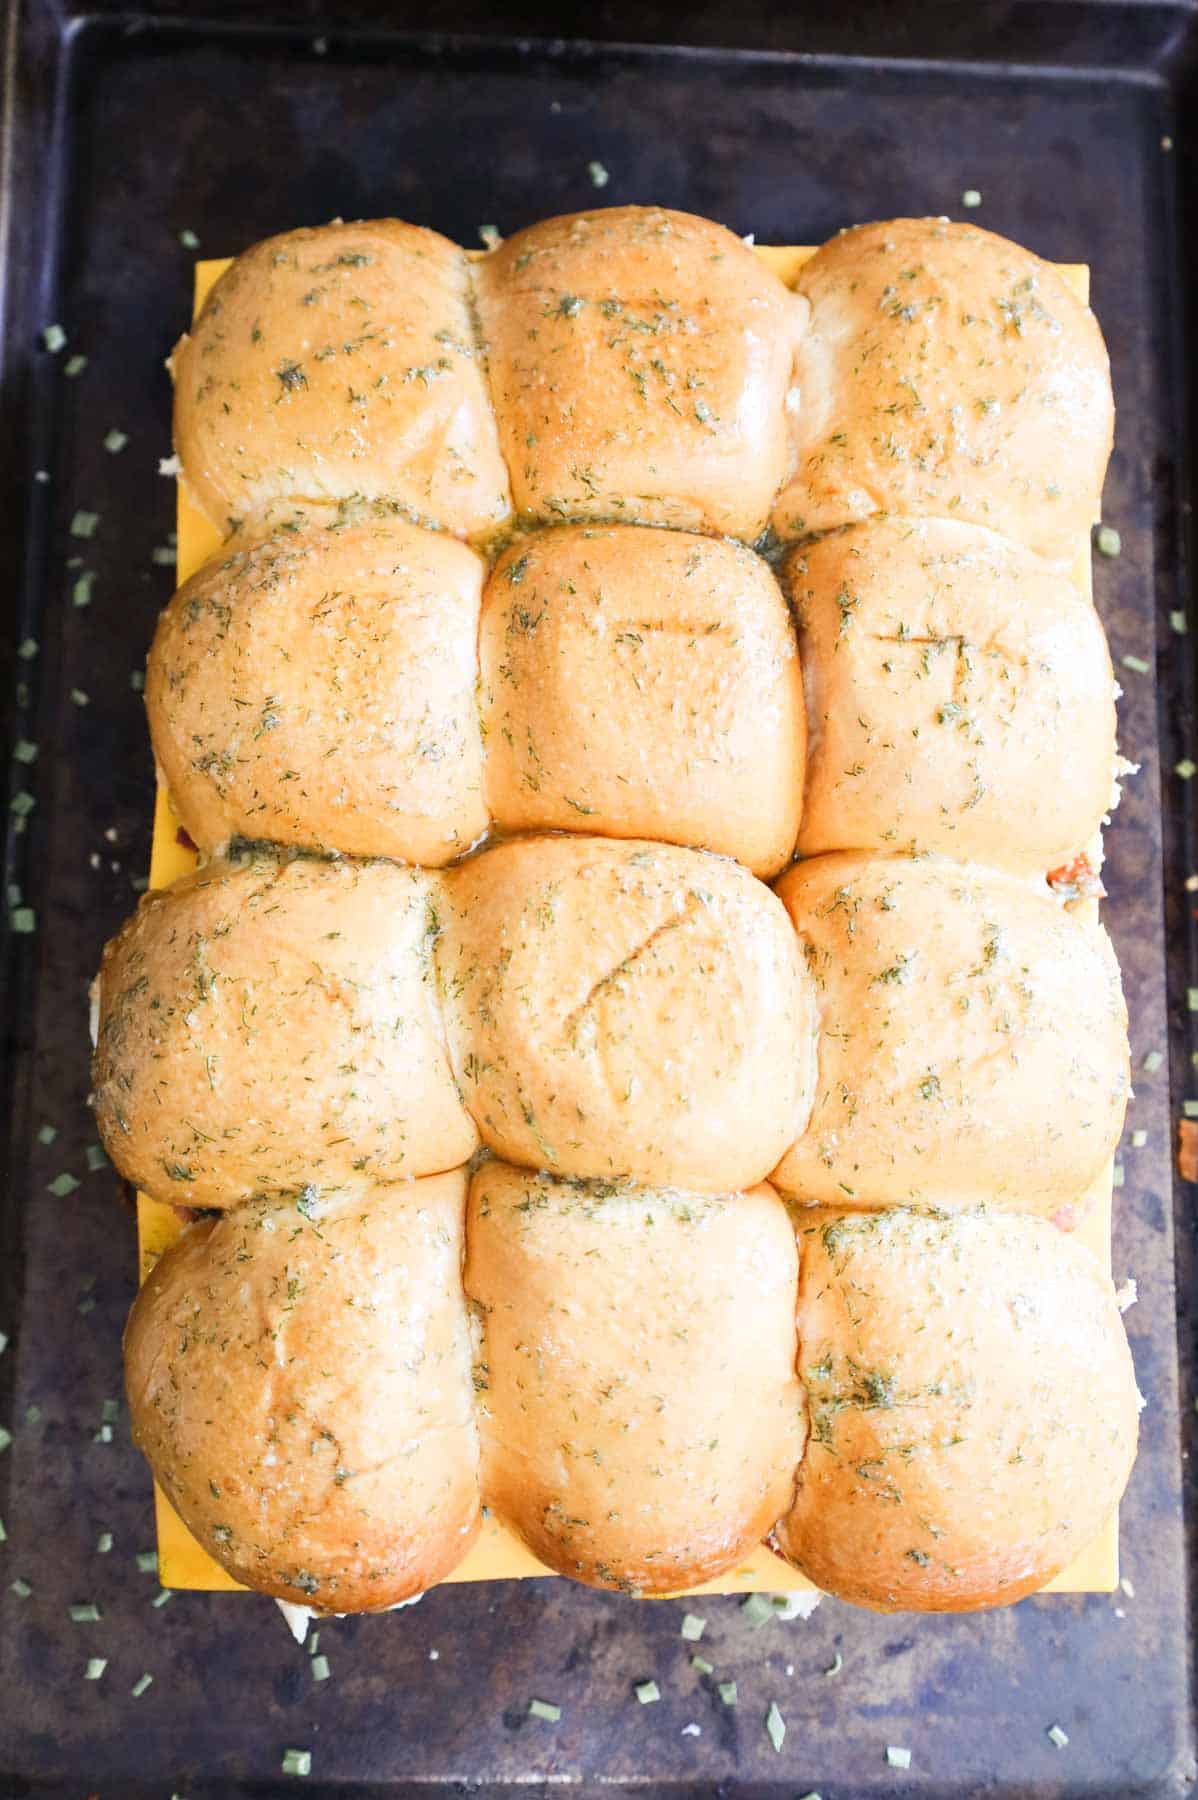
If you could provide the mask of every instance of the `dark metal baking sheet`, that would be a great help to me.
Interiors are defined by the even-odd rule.
[[[295,1788],[278,1773],[286,1746],[312,1750],[311,1792],[414,1794],[433,1782],[459,1788],[750,1796],[1179,1795],[1195,1780],[1178,1376],[1190,1368],[1193,1192],[1171,1175],[1171,1122],[1194,1083],[1185,992],[1195,976],[1191,787],[1167,771],[1193,744],[1191,644],[1168,625],[1185,601],[1188,138],[1198,24],[1190,6],[1074,3],[777,8],[598,6],[584,41],[559,41],[560,14],[456,8],[460,37],[420,35],[450,15],[428,9],[355,6],[336,17],[213,3],[203,21],[181,4],[76,17],[45,0],[12,6],[1,369],[5,425],[0,514],[10,648],[28,633],[41,648],[9,672],[29,689],[12,729],[41,748],[10,784],[36,794],[36,810],[9,846],[8,877],[37,912],[38,932],[11,939],[3,995],[7,1166],[0,1245],[0,1419],[15,1436],[0,1465],[0,1794],[255,1796]],[[634,1603],[551,1581],[442,1589],[399,1616],[322,1627],[333,1678],[317,1685],[269,1601],[179,1594],[160,1610],[134,1556],[153,1542],[148,1477],[121,1421],[99,1442],[104,1400],[119,1395],[119,1333],[134,1281],[133,1228],[110,1172],[87,1172],[86,986],[102,941],[132,905],[148,856],[152,770],[139,699],[129,683],[172,582],[151,556],[172,528],[165,354],[188,313],[192,230],[213,256],[295,223],[393,212],[461,238],[599,201],[659,201],[708,214],[768,242],[818,241],[848,221],[913,211],[958,213],[965,188],[984,196],[976,219],[1057,259],[1088,260],[1113,362],[1120,429],[1104,507],[1124,550],[1095,575],[1116,658],[1144,657],[1153,672],[1123,671],[1122,746],[1141,766],[1110,831],[1109,912],[1131,1001],[1134,1055],[1172,1050],[1171,1064],[1139,1080],[1117,1212],[1115,1270],[1140,1282],[1129,1326],[1148,1409],[1122,1530],[1128,1594],[1030,1601],[1010,1612],[956,1619],[877,1618],[826,1601],[810,1621],[751,1628],[734,1598],[703,1602],[708,1658],[740,1688],[734,1712],[689,1668],[677,1604]],[[73,605],[73,555],[96,574],[89,606]],[[556,1728],[524,1716],[534,1694],[563,1706]],[[52,320],[68,332],[68,351],[51,357],[36,336]],[[774,1699],[789,1728],[776,1755],[762,1723]],[[93,539],[69,535],[77,509],[101,514]],[[651,1674],[664,1698],[640,1707],[631,1684]],[[102,1620],[70,1625],[68,1605],[93,1600]],[[909,1773],[887,1766],[886,1745],[911,1747]],[[82,1184],[64,1200],[46,1189],[65,1170]],[[110,1659],[102,1681],[81,1680],[88,1656]],[[592,160],[611,171],[601,195],[587,176]],[[101,442],[113,426],[130,440],[115,456]]]

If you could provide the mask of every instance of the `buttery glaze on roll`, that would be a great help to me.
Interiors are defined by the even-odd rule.
[[[1066,573],[979,526],[950,521],[886,519],[831,533],[789,555],[783,578],[799,625],[810,743],[799,849],[806,856],[839,849],[930,851],[1026,874],[1043,873],[1069,863],[1093,841],[1112,802],[1116,769],[1115,685],[1105,635],[1094,608]]]
[[[819,1010],[818,1078],[806,1125],[772,1177],[785,1193],[806,1202],[878,1208],[919,1203],[948,1207],[988,1204],[1075,1221],[1075,1208],[1117,1144],[1129,1091],[1127,1017],[1116,959],[1104,929],[1075,919],[1043,889],[1011,876],[945,861],[846,854],[815,858],[788,871],[777,887],[794,923]]]
[[[462,1170],[420,1181],[306,1201],[258,1200],[192,1225],[158,1262],[134,1303],[125,1334],[126,1377],[134,1438],[176,1510],[201,1544],[235,1579],[279,1598],[337,1612],[381,1609],[418,1594],[453,1571],[478,1531],[478,1457],[467,1316],[460,1280],[466,1179]]]
[[[480,650],[488,800],[497,824],[511,830],[550,828],[679,842],[732,855],[763,878],[777,874],[793,851],[802,797],[804,725],[799,663],[786,606],[767,564],[740,545],[690,534],[617,525],[563,528],[531,534],[511,547],[495,567],[485,589]]]
[[[256,859],[240,864],[215,862],[166,890],[150,893],[104,953],[99,979],[99,1025],[93,1072],[93,1102],[101,1138],[115,1166],[144,1193],[179,1206],[225,1207],[254,1195],[372,1186],[451,1169],[471,1156],[478,1138],[457,1094],[446,1058],[429,951],[440,906],[438,878],[389,864]]]
[[[900,1209],[881,1213],[800,1215],[799,1370],[806,1389],[809,1437],[792,1505],[775,1528],[773,1545],[825,1592],[876,1610],[960,1611],[1012,1603],[1054,1577],[1094,1538],[1119,1501],[1136,1452],[1138,1406],[1133,1367],[1111,1284],[1086,1249],[1037,1218],[986,1212],[934,1216]]]
[[[337,502],[352,496],[390,503],[419,521],[472,537],[502,525],[510,511],[508,485],[473,332],[468,262],[462,250],[432,231],[386,219],[293,231],[265,240],[240,255],[214,285],[194,325],[174,350],[175,440],[188,490],[223,533],[275,501]]]
[[[512,1162],[560,1175],[624,1177],[721,1193],[753,1185],[778,1161],[808,1105],[812,1056],[812,999],[785,911],[769,890],[732,861],[658,843],[549,836],[512,840],[470,860],[443,877],[449,906],[436,950],[453,1070],[486,1145]]]
[[[899,219],[855,227],[826,242],[801,270],[796,289],[812,308],[797,357],[798,405],[790,412],[793,470],[773,508],[773,529],[784,541],[800,538],[877,513],[948,517],[985,525],[1053,559],[1074,559],[1096,514],[1114,431],[1108,357],[1094,315],[1071,293],[1059,272],[1029,251],[974,226],[940,219]]]
[[[790,1499],[803,1442],[802,1399],[795,1373],[796,1243],[785,1209],[768,1185],[728,1196],[554,1179],[490,1161],[472,1179],[468,1219],[467,1294],[481,1315],[482,1337],[477,1370],[485,1500],[549,1567],[594,1586],[647,1594],[674,1591],[720,1575],[755,1546]]]
[[[146,698],[152,741],[179,819],[201,850],[223,846],[233,835],[360,855],[383,855],[434,867],[465,851],[489,823],[482,792],[482,748],[476,703],[478,622],[484,564],[462,543],[363,508],[355,522],[336,527],[299,515],[256,537],[243,534],[181,587],[161,616],[148,664]]]
[[[537,520],[617,519],[726,533],[752,540],[763,528],[787,465],[785,405],[804,308],[741,240],[710,220],[659,208],[623,207],[557,217],[516,233],[478,265],[475,276],[493,400],[518,513]]]

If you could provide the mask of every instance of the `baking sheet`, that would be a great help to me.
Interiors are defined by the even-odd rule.
[[[1193,746],[1190,651],[1168,620],[1184,599],[1185,361],[1176,178],[1192,10],[1181,6],[904,7],[693,14],[696,38],[737,34],[753,54],[506,39],[398,38],[385,28],[283,27],[217,3],[201,21],[99,10],[82,26],[33,1],[25,10],[20,112],[3,194],[19,200],[6,244],[3,368],[14,450],[0,475],[0,514],[25,557],[7,590],[15,636],[39,639],[17,728],[41,753],[11,778],[38,806],[10,848],[9,876],[37,912],[37,934],[15,940],[2,1005],[9,1041],[2,1120],[11,1147],[0,1243],[0,1419],[15,1435],[0,1459],[0,1791],[206,1796],[280,1792],[283,1748],[312,1749],[311,1791],[416,1795],[432,1783],[726,1795],[1176,1795],[1193,1773],[1186,1538],[1181,1511],[1176,1264],[1191,1272],[1187,1190],[1173,1193],[1170,1140],[1190,1076],[1193,903],[1181,883],[1195,863],[1188,785],[1167,771]],[[943,210],[1010,234],[1055,260],[1092,262],[1095,303],[1112,349],[1119,425],[1104,514],[1122,533],[1123,555],[1096,570],[1096,596],[1116,653],[1149,662],[1149,675],[1123,669],[1122,746],[1141,765],[1107,837],[1108,918],[1126,972],[1135,1059],[1171,1050],[1173,1067],[1137,1075],[1116,1224],[1114,1274],[1138,1278],[1141,1300],[1126,1318],[1149,1410],[1125,1511],[1124,1570],[1133,1592],[1028,1601],[1006,1613],[949,1619],[876,1618],[825,1601],[809,1622],[753,1628],[734,1597],[705,1600],[707,1656],[740,1693],[728,1710],[677,1635],[683,1605],[640,1606],[553,1580],[442,1587],[408,1613],[323,1627],[333,1678],[317,1685],[265,1600],[181,1593],[159,1610],[133,1556],[154,1542],[145,1470],[121,1418],[100,1442],[103,1402],[118,1395],[119,1330],[132,1295],[129,1224],[115,1209],[113,1176],[87,1170],[85,991],[102,940],[130,909],[147,863],[152,770],[139,697],[130,687],[174,572],[151,558],[173,527],[171,486],[156,473],[169,448],[169,394],[160,364],[189,302],[191,229],[212,256],[298,222],[392,211],[466,241],[599,199],[688,206],[769,242],[818,241],[849,219]],[[650,8],[605,8],[588,28],[626,38],[679,29]],[[90,361],[77,379],[35,344],[52,319]],[[534,1694],[564,1707],[557,1727],[526,1718]],[[789,1728],[777,1755],[762,1724],[773,1699]],[[75,607],[76,554],[95,575],[89,607]],[[70,536],[77,509],[101,514],[94,539]],[[67,1606],[92,1599],[102,1620],[72,1627]],[[631,1685],[651,1675],[663,1701],[641,1708]],[[45,1189],[63,1171],[82,1184],[63,1201]],[[886,1763],[886,1744],[912,1748],[906,1774]],[[103,1681],[81,1680],[93,1655],[110,1658]],[[110,428],[130,434],[120,455],[102,448]],[[592,160],[611,173],[601,193],[590,184]]]

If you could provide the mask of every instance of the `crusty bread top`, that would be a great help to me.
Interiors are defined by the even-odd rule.
[[[656,843],[553,836],[512,840],[473,858],[443,877],[449,905],[436,953],[454,1071],[485,1144],[513,1162],[563,1175],[616,1176],[718,1192],[753,1185],[776,1161],[806,1114],[812,1053],[811,998],[787,915],[774,895],[735,863],[706,854]]]
[[[480,263],[476,272],[479,312],[487,351],[492,395],[518,513],[540,520],[619,519],[712,530],[752,540],[763,528],[786,465],[785,400],[803,308],[739,238],[711,221],[665,209],[627,206],[553,218],[516,233]]]
[[[1092,843],[1112,802],[1116,767],[1115,686],[1105,636],[1096,611],[1067,573],[982,527],[961,522],[887,518],[835,531],[790,553],[783,577],[799,625],[807,708],[809,757],[799,849],[805,856],[841,849],[929,851],[1027,874],[1047,872],[1069,862]]]
[[[419,520],[471,537],[494,530],[510,513],[508,486],[473,334],[468,263],[462,250],[432,231],[388,219],[294,231],[259,242],[239,256],[214,285],[193,327],[174,351],[175,440],[188,490],[223,533],[276,500],[341,501],[355,495],[390,503]]]
[[[480,646],[481,700],[487,747],[487,795],[498,826],[509,829],[552,828],[690,844],[734,856],[763,878],[777,874],[793,852],[802,795],[804,742],[803,701],[793,630],[778,586],[764,561],[738,544],[686,533],[618,525],[568,527],[524,536],[500,558],[486,585]]]
[[[134,1438],[192,1533],[235,1578],[278,1597],[330,1611],[372,1610],[418,1594],[456,1567],[478,1527],[478,1460],[466,1311],[460,1280],[466,1176],[461,1171],[336,1199],[256,1201],[191,1226],[158,1263],[137,1296],[125,1334],[126,1376]]]
[[[794,1504],[775,1530],[775,1544],[823,1590],[866,1607],[953,1611],[1009,1603],[1048,1581],[1090,1542],[1117,1504],[1132,1464],[1137,1434],[1137,1395],[1131,1360],[1111,1285],[1086,1249],[1038,1219],[989,1212],[943,1216],[893,1210],[869,1214],[814,1213],[799,1220],[801,1268],[797,1318],[810,1433]]]
[[[1117,1143],[1129,1091],[1127,1019],[1117,963],[1105,931],[1077,920],[1044,887],[1001,873],[946,861],[845,853],[815,858],[788,871],[777,888],[795,924],[819,1012],[818,1079],[808,1127],[773,1173],[782,1190],[808,1202],[876,1207],[921,1203],[950,1207],[984,1203],[1056,1216],[1066,1224]]]
[[[148,662],[146,699],[152,742],[178,817],[198,847],[210,850],[237,836],[359,855],[384,855],[435,867],[464,852],[488,825],[482,793],[482,747],[476,703],[478,617],[484,565],[478,555],[447,535],[430,533],[366,505],[340,526],[299,514],[258,535],[246,531],[179,589],[161,617]]]
[[[812,308],[797,354],[798,403],[790,413],[794,470],[773,508],[774,529],[785,540],[799,538],[879,512],[958,518],[987,525],[1049,557],[1072,560],[1095,515],[1114,433],[1108,357],[1095,319],[1054,269],[1027,250],[972,225],[939,219],[897,219],[852,228],[828,241],[801,270],[796,289]]]
[[[258,857],[243,863],[215,862],[164,891],[151,892],[105,951],[100,974],[98,1041],[92,1074],[97,1125],[112,1161],[141,1191],[178,1206],[224,1207],[256,1194],[362,1188],[453,1168],[471,1155],[478,1139],[462,1107],[446,1061],[429,952],[438,917],[437,877],[383,862],[279,861]]]
[[[1116,1139],[1127,1091],[1126,1021],[1111,949],[1030,882],[968,864],[824,855],[783,878],[790,917],[743,867],[646,837],[710,844],[771,875],[794,843],[804,749],[797,667],[771,578],[747,550],[677,529],[755,537],[773,510],[811,652],[812,794],[799,849],[932,847],[1028,873],[1078,850],[1111,791],[1110,662],[1086,602],[1020,549],[1071,557],[1096,504],[1112,434],[1107,360],[1092,317],[1036,257],[974,228],[904,220],[847,233],[814,256],[793,297],[733,237],[690,215],[627,207],[543,222],[470,268],[448,241],[391,220],[287,234],[239,257],[176,352],[176,436],[190,492],[240,548],[178,595],[159,632],[148,696],[160,758],[205,849],[241,831],[321,849],[448,860],[485,824],[480,732],[469,692],[481,570],[472,553],[405,521],[491,541],[515,505],[525,521],[647,521],[670,534],[591,524],[512,544],[492,578],[481,642],[489,794],[501,827],[627,832],[502,843],[439,880],[380,863],[214,865],[143,907],[104,955],[95,1091],[102,1136],[122,1171],[164,1200],[233,1209],[192,1229],[143,1290],[127,1338],[135,1430],[182,1516],[240,1580],[341,1610],[390,1604],[452,1569],[474,1530],[479,1494],[460,1288],[464,1173],[392,1185],[464,1161],[478,1140],[546,1175],[491,1163],[476,1177],[469,1290],[484,1314],[477,1372],[496,1507],[551,1565],[601,1585],[659,1592],[719,1572],[777,1515],[780,1546],[824,1587],[872,1606],[963,1607],[1016,1598],[1059,1569],[1114,1504],[1135,1444],[1134,1387],[1108,1285],[1039,1221],[949,1213],[980,1200],[1064,1222]],[[793,1365],[795,1243],[776,1194],[756,1183],[777,1159],[804,1247],[798,1315],[814,1447],[787,1506],[803,1432]],[[419,576],[396,623],[392,553]],[[726,640],[715,603],[733,592],[742,615]],[[626,1176],[704,1191],[634,1190]],[[680,581],[712,575],[701,607]]]
[[[779,1198],[766,1185],[738,1195],[706,1195],[609,1183],[562,1181],[489,1161],[473,1178],[468,1219],[467,1291],[481,1312],[483,1336],[478,1376],[484,1498],[552,1568],[596,1586],[652,1594],[694,1585],[727,1569],[760,1538],[790,1501],[803,1438],[794,1320],[797,1265],[793,1232]]]

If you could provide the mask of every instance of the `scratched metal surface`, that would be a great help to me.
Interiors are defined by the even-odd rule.
[[[155,472],[169,445],[169,393],[161,362],[188,313],[192,229],[212,256],[296,223],[393,212],[461,239],[595,202],[656,201],[708,214],[768,242],[813,242],[862,217],[959,210],[964,188],[982,191],[977,220],[1060,260],[1088,260],[1113,361],[1120,430],[1104,510],[1122,534],[1123,556],[1097,568],[1097,596],[1116,654],[1145,657],[1150,674],[1123,673],[1122,746],[1141,765],[1109,833],[1109,919],[1124,966],[1136,1056],[1172,1049],[1172,1110],[1185,1092],[1194,920],[1180,877],[1195,865],[1187,787],[1167,772],[1192,743],[1191,644],[1167,624],[1183,600],[1185,303],[1178,275],[1190,8],[1065,4],[861,9],[842,20],[697,7],[689,22],[692,51],[578,42],[400,38],[370,31],[370,6],[333,28],[285,8],[292,30],[246,29],[247,8],[214,4],[202,25],[181,6],[72,24],[43,3],[23,12],[2,369],[8,432],[0,507],[10,639],[36,635],[40,655],[10,669],[29,688],[13,730],[41,743],[39,762],[13,779],[38,799],[27,830],[9,844],[9,875],[39,912],[37,936],[14,938],[6,966],[4,1123],[9,1153],[0,1245],[0,1419],[15,1436],[0,1462],[0,1795],[208,1796],[280,1793],[283,1748],[312,1750],[311,1792],[413,1795],[431,1783],[482,1790],[623,1789],[653,1795],[1174,1795],[1194,1781],[1175,1281],[1191,1290],[1190,1198],[1172,1179],[1170,1065],[1139,1081],[1117,1214],[1115,1270],[1140,1282],[1128,1323],[1148,1409],[1124,1521],[1124,1563],[1135,1595],[1033,1601],[989,1617],[880,1619],[827,1601],[810,1621],[751,1628],[734,1599],[705,1601],[707,1657],[740,1688],[735,1712],[690,1667],[677,1604],[633,1603],[553,1581],[440,1590],[410,1612],[322,1627],[333,1679],[318,1685],[266,1600],[181,1594],[160,1610],[133,1557],[152,1542],[149,1479],[120,1418],[110,1443],[95,1441],[104,1400],[120,1393],[119,1332],[134,1286],[133,1224],[109,1172],[87,1173],[86,982],[147,861],[153,775],[139,697],[131,688],[171,575],[151,557],[170,532],[173,488]],[[611,40],[670,36],[661,8],[601,8],[587,28]],[[89,364],[74,381],[34,341],[53,317]],[[90,607],[73,606],[74,554],[96,573]],[[556,1728],[525,1717],[534,1694],[563,1706]],[[777,1755],[762,1724],[773,1699],[789,1728]],[[68,535],[77,508],[101,513],[93,540]],[[94,1599],[101,1622],[71,1626],[66,1607]],[[631,1685],[652,1674],[663,1700],[638,1706]],[[82,1185],[63,1201],[46,1184],[65,1169]],[[886,1765],[887,1744],[911,1747],[907,1775]],[[88,1656],[110,1658],[103,1681],[81,1680]],[[101,448],[113,425],[130,437],[119,456]],[[586,172],[595,159],[611,172],[600,196]],[[457,14],[465,27],[487,25],[482,6]],[[731,35],[753,53],[711,48]]]

